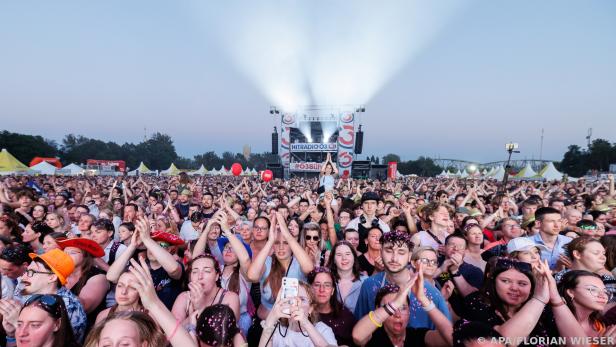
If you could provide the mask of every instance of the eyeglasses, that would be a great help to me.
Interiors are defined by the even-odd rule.
[[[320,240],[320,237],[318,236],[314,236],[306,235],[305,237],[306,241],[311,241],[309,240],[318,241]]]
[[[425,258],[419,258],[418,261],[422,264],[426,265],[435,266],[438,264],[438,261],[436,260]]]
[[[63,299],[56,295],[46,294],[34,294],[26,301],[24,306],[29,306],[33,304],[36,304],[54,317],[59,319],[61,316],[61,310],[62,308],[59,301]]]
[[[270,229],[267,227],[263,227],[253,226],[253,229],[263,231],[267,231]]]
[[[321,283],[316,282],[312,284],[313,288],[318,289],[330,289],[333,287],[333,283],[329,282]]]
[[[448,244],[445,246],[450,249],[457,250],[465,250],[466,248],[466,246],[464,245]]]
[[[33,277],[35,273],[36,274],[55,274],[52,272],[48,272],[32,270],[33,269],[27,269],[25,272],[25,274],[29,277]]]
[[[602,289],[598,287],[591,285],[584,286],[593,297],[605,296],[608,300],[608,301],[612,299],[613,294],[609,291],[606,289]]]

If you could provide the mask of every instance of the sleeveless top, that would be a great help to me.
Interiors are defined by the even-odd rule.
[[[79,280],[70,290],[74,295],[78,297],[81,291],[87,282],[93,277],[97,275],[106,275],[106,272],[94,266],[92,266],[90,270],[86,273],[82,275],[87,279],[80,285]],[[87,319],[88,323],[87,325],[88,329],[93,326],[99,313],[106,309],[106,301],[104,297],[97,307],[91,312],[87,314]]]

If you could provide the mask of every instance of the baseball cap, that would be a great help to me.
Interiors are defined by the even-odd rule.
[[[73,247],[78,248],[90,254],[95,258],[102,257],[106,254],[105,253],[101,246],[93,240],[85,238],[73,238],[64,240],[57,242],[58,246],[63,250],[67,247]]]
[[[507,245],[507,253],[510,254],[516,251],[527,251],[536,246],[540,251],[545,251],[548,249],[544,246],[536,243],[530,239],[525,237],[518,237],[509,241]]]
[[[71,257],[60,249],[53,249],[41,255],[34,253],[29,253],[30,258],[34,260],[37,258],[41,259],[58,277],[62,285],[65,285],[68,277],[74,270],[74,263]]]
[[[465,207],[458,207],[455,209],[455,213],[470,215],[471,214],[469,209]]]
[[[229,243],[229,239],[226,237],[221,237],[217,239],[218,246],[221,252],[223,251],[227,243]],[[248,253],[249,257],[252,258],[252,252],[250,246],[242,241],[241,241],[243,245]]]

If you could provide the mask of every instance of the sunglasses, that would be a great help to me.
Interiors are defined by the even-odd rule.
[[[306,235],[305,238],[306,241],[311,241],[309,240],[318,241],[320,240],[320,237],[318,236],[314,236]]]
[[[507,258],[498,258],[497,262],[495,266],[495,272],[501,272],[506,271],[510,269],[515,269],[521,272],[526,273],[532,273],[532,266],[528,263]]]
[[[61,316],[61,310],[62,308],[59,302],[61,299],[58,295],[44,294],[36,294],[32,296],[25,302],[24,307],[29,306],[35,304],[43,309],[54,317],[59,319]]]

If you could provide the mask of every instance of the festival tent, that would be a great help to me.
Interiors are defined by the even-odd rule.
[[[501,166],[499,166],[491,176],[491,178],[501,181],[504,177],[505,173],[505,169]]]
[[[485,176],[488,175],[488,172],[485,168],[482,172],[481,170],[481,176]]]
[[[8,175],[18,173],[27,173],[29,170],[29,168],[18,160],[5,149],[4,147],[0,153],[0,175]]]
[[[563,174],[557,170],[552,162],[550,162],[539,172],[538,176],[548,181],[558,180],[562,180],[563,176]]]
[[[37,164],[29,168],[39,174],[48,175],[54,175],[56,172],[57,168],[46,161],[42,161]]]
[[[134,176],[144,174],[155,174],[156,172],[151,170],[142,162],[140,162],[140,164],[138,168],[132,171],[128,172],[129,177],[130,176]]]
[[[441,170],[443,171],[438,175],[436,176],[439,177],[448,177],[448,175],[446,171],[445,170]]]
[[[73,163],[71,163],[71,164],[64,167],[62,169],[56,170],[56,174],[65,175],[75,176],[77,175],[84,174],[85,170],[79,166]]]
[[[532,168],[530,165],[530,163],[527,163],[525,167],[521,170],[513,177],[518,178],[532,178],[536,176],[537,174]]]
[[[462,176],[462,172],[458,169],[458,170],[455,174],[455,176],[459,177]]]
[[[258,173],[254,167],[251,171],[251,175],[253,175],[253,176],[258,174]]]
[[[58,158],[48,157],[34,157],[31,161],[29,165],[31,167],[35,166],[41,162],[45,161],[51,164],[57,168],[57,169],[61,169],[62,168],[62,164]]]
[[[169,168],[160,172],[161,175],[172,176],[178,175],[181,171],[176,167],[174,163],[172,163]]]
[[[200,167],[198,170],[192,171],[187,174],[192,175],[199,175],[204,176],[208,174],[208,170],[205,168],[203,164],[202,163]]]
[[[461,178],[465,178],[469,177],[469,175],[467,171],[465,170],[467,169],[464,169],[460,176]]]

